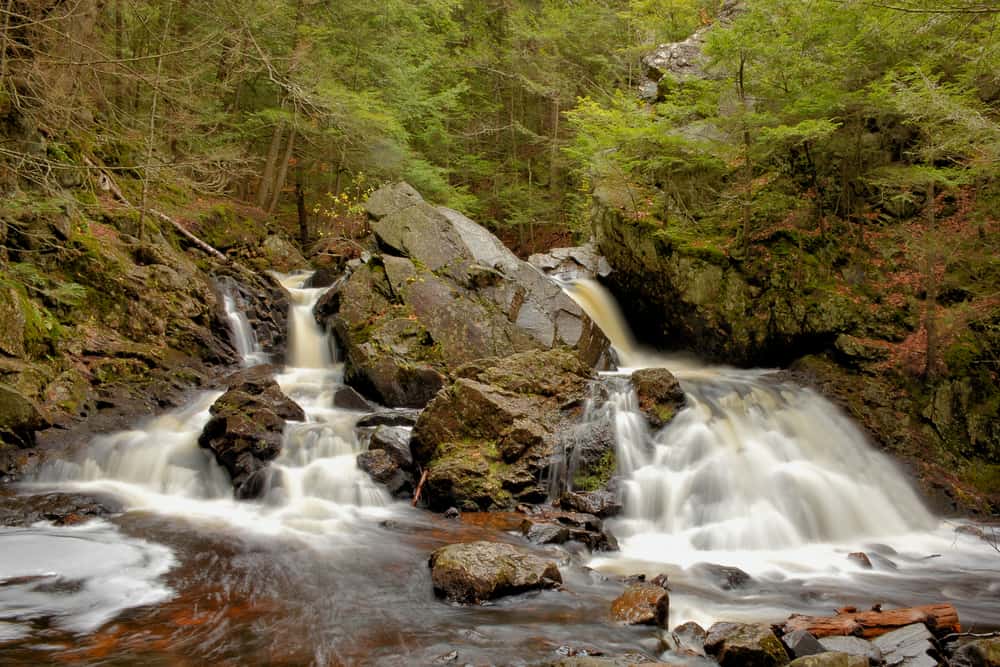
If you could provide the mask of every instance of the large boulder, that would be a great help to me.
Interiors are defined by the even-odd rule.
[[[258,367],[235,375],[230,379],[229,388],[210,408],[211,417],[199,438],[199,445],[212,451],[218,463],[229,472],[237,499],[257,498],[266,488],[268,464],[279,455],[282,449],[282,436],[286,421],[305,421],[305,415],[301,407],[282,393],[280,387],[269,374],[272,369],[268,367]]]
[[[939,653],[933,635],[923,623],[915,623],[882,635],[874,639],[873,643],[881,652],[886,663],[890,665],[898,665],[902,667],[934,667],[939,664]]]
[[[410,429],[405,427],[378,425],[370,435],[368,449],[357,456],[358,466],[372,477],[375,481],[385,485],[388,491],[395,496],[403,496],[411,494],[415,487],[415,475],[416,471],[409,445]]]
[[[564,346],[572,347],[590,367],[604,359],[608,340],[559,285],[534,267],[513,255],[496,237],[458,212],[429,205],[406,183],[381,188],[370,197],[367,208],[381,253],[373,256],[316,305],[316,319],[334,330],[345,350],[345,378],[348,384],[384,405],[422,408],[446,381],[446,376],[460,365],[479,358]]]
[[[525,352],[502,359],[483,359],[456,370],[458,379],[435,397],[420,416],[412,434],[411,448],[416,462],[429,472],[424,490],[430,508],[442,511],[453,506],[466,510],[512,509],[520,502],[542,502],[548,495],[547,473],[552,465],[574,441],[565,437],[577,427],[595,372],[570,349]],[[600,470],[589,471],[589,478],[602,474],[609,477],[614,468],[613,442],[606,441],[604,453],[591,452],[590,461],[577,462],[585,475],[588,465]]]
[[[48,423],[40,408],[35,402],[12,387],[0,385],[0,442],[11,444],[21,448],[34,446],[34,431],[45,427]]]
[[[708,654],[714,656],[723,667],[771,667],[788,664],[789,660],[786,650],[769,626],[764,625],[720,622],[715,624],[709,629],[705,644],[705,648]]]
[[[468,603],[479,603],[500,597],[529,591],[556,587],[562,583],[561,575],[555,563],[539,557],[524,549],[509,544],[482,542],[448,545],[433,552],[429,561],[435,594],[453,601]]]

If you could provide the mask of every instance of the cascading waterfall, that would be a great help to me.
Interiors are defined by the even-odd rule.
[[[904,478],[886,457],[872,449],[859,429],[835,407],[810,390],[780,381],[771,372],[699,367],[689,361],[648,353],[637,347],[612,297],[594,281],[577,281],[568,290],[609,337],[624,365],[668,367],[680,378],[689,404],[669,426],[654,435],[644,429],[633,391],[628,382],[616,383],[609,402],[616,414],[619,472],[623,475],[626,515],[618,527],[622,536],[651,547],[639,556],[650,557],[663,546],[698,551],[776,550],[821,542],[834,542],[899,535],[931,529],[936,523]]]
[[[242,365],[246,367],[267,363],[268,357],[259,344],[254,330],[244,312],[237,305],[235,291],[228,290],[223,292],[224,309],[229,323],[234,345],[241,359]]]
[[[283,452],[273,463],[272,485],[262,503],[239,503],[234,500],[227,475],[208,451],[199,447],[197,438],[210,417],[209,408],[222,392],[202,392],[184,407],[154,418],[137,428],[94,438],[80,462],[57,461],[46,466],[39,475],[38,482],[91,491],[113,493],[130,509],[146,509],[166,513],[218,517],[262,531],[335,532],[360,509],[386,506],[390,500],[387,493],[356,467],[355,458],[362,449],[354,429],[358,414],[333,407],[333,393],[342,379],[342,365],[334,364],[331,341],[312,316],[312,308],[326,289],[301,289],[308,273],[278,277],[290,296],[288,365],[276,378],[283,391],[305,410],[307,422],[287,424],[283,438]],[[226,298],[224,302],[245,365],[253,365],[264,358],[245,317],[236,308],[236,299]]]

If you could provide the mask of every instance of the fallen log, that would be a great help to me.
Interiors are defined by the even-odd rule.
[[[794,614],[784,623],[783,630],[785,634],[798,630],[804,630],[818,638],[830,636],[855,636],[870,639],[911,624],[923,622],[932,633],[938,636],[951,633],[962,632],[957,611],[952,604],[942,603],[917,607],[857,612],[846,608],[838,611],[837,615],[826,617]]]

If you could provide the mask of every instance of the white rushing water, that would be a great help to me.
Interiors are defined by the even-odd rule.
[[[288,364],[276,378],[283,391],[305,410],[305,423],[289,422],[284,432],[282,453],[272,464],[271,488],[260,502],[236,502],[228,476],[209,451],[198,446],[198,437],[210,417],[209,408],[222,392],[201,392],[185,406],[149,420],[132,430],[94,437],[80,461],[60,461],[49,465],[41,473],[38,482],[81,491],[110,493],[124,501],[126,509],[140,509],[207,520],[216,520],[264,533],[337,533],[361,512],[375,511],[391,502],[387,493],[356,467],[356,456],[362,449],[354,428],[359,414],[333,407],[333,393],[342,380],[342,365],[334,362],[331,341],[312,316],[312,308],[326,290],[300,288],[309,274],[278,276],[290,296]],[[227,313],[246,365],[265,358],[245,317],[235,310],[235,300],[225,299]]]
[[[954,524],[943,523],[928,511],[903,474],[886,456],[874,449],[857,426],[836,407],[811,390],[783,381],[773,372],[706,366],[689,358],[673,357],[638,347],[612,296],[594,281],[577,281],[566,289],[607,334],[623,367],[608,376],[612,393],[607,408],[613,412],[619,472],[623,479],[624,515],[611,523],[622,547],[619,555],[594,559],[592,566],[618,573],[665,571],[689,581],[696,565],[705,562],[738,567],[755,576],[777,580],[800,577],[814,582],[831,577],[842,580],[860,574],[861,566],[847,558],[849,552],[882,549],[897,561],[885,566],[885,576],[898,577],[904,570],[946,566],[958,571],[996,570],[995,556],[981,540],[955,535]],[[650,432],[626,375],[645,367],[667,367],[679,379],[686,396],[686,407],[662,431]],[[699,596],[672,595],[675,619],[709,621],[722,617],[739,619],[741,611],[713,603],[703,590]],[[766,611],[757,606],[746,616],[759,619]]]

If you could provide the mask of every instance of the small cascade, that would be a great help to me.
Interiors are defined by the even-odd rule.
[[[233,342],[244,366],[248,367],[268,363],[268,355],[264,352],[259,343],[255,332],[244,312],[238,307],[235,294],[227,290],[223,295],[224,308],[230,327]]]
[[[391,502],[387,492],[356,467],[356,456],[363,450],[354,429],[358,414],[333,407],[333,395],[342,380],[342,365],[334,363],[332,342],[315,321],[311,311],[326,289],[301,289],[308,273],[278,277],[291,296],[288,366],[275,378],[285,393],[302,407],[307,417],[306,423],[288,422],[283,437],[283,452],[271,465],[273,472],[270,490],[260,503],[235,502],[227,473],[216,463],[211,453],[198,445],[198,438],[210,416],[209,409],[222,392],[202,392],[184,407],[166,413],[130,430],[94,437],[81,461],[56,461],[45,466],[36,480],[43,484],[114,494],[130,509],[145,509],[167,514],[223,518],[228,522],[270,532],[335,533],[360,510],[382,508]],[[262,356],[246,317],[238,309],[234,298],[227,297],[224,302],[245,367],[260,363]]]

